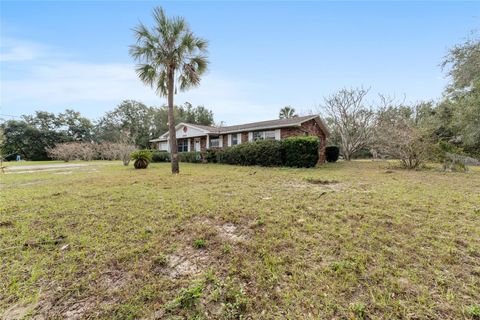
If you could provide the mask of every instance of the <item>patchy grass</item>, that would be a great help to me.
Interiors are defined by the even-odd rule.
[[[69,169],[69,175],[45,171],[32,173],[1,175],[0,222],[0,314],[7,318],[41,315],[47,318],[120,318],[173,319],[179,317],[201,319],[236,319],[249,316],[255,319],[334,318],[476,319],[479,315],[480,279],[480,172],[476,169],[467,174],[396,170],[385,163],[361,162],[343,162],[312,169],[241,167],[218,165],[182,164],[182,175],[171,176],[168,164],[151,164],[149,169],[136,171],[118,164],[96,166],[96,171]]]

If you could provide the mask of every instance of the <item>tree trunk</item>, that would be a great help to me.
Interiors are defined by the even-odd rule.
[[[174,69],[169,67],[168,74],[168,114],[169,136],[169,140],[171,159],[171,164],[172,174],[178,174],[179,172],[176,135],[174,116]]]

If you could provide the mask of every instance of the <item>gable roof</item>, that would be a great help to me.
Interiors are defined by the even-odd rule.
[[[296,117],[284,119],[279,119],[256,122],[237,125],[229,126],[217,127],[193,124],[186,123],[182,123],[178,124],[175,128],[176,130],[182,126],[189,126],[200,130],[205,132],[205,134],[222,134],[233,133],[251,130],[256,130],[273,129],[285,127],[292,127],[299,126],[303,123],[310,120],[315,119],[319,126],[324,131],[327,136],[329,136],[329,132],[328,129],[322,120],[318,115],[310,115],[308,116]],[[163,134],[157,139],[149,140],[152,142],[160,141],[166,139],[168,135],[168,131]]]
[[[272,128],[279,128],[284,127],[299,126],[303,123],[312,119],[319,118],[319,115],[308,115],[310,116],[295,117],[284,119],[279,119],[263,121],[243,124],[230,126],[226,126],[217,128],[219,130],[218,133],[222,133],[235,132],[249,130],[256,130]]]

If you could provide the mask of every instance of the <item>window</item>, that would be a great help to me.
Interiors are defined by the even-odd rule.
[[[181,139],[183,140],[179,140],[177,147],[178,152],[188,152],[188,139]]]
[[[275,140],[275,130],[270,130],[272,131],[261,131],[253,132],[253,137],[252,135],[253,141],[264,140]]]
[[[212,148],[219,147],[220,145],[220,141],[219,136],[210,136],[210,146],[208,147]]]
[[[264,139],[267,140],[275,140],[275,131],[273,130],[271,131],[265,131],[264,134]]]
[[[238,143],[238,134],[232,134],[231,137],[231,143],[232,147],[233,145],[237,145]]]
[[[265,132],[259,131],[255,132],[253,132],[253,141],[263,140],[264,139],[264,135],[262,134]]]

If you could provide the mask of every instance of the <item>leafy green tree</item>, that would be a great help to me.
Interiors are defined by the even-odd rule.
[[[442,141],[455,144],[457,147],[461,147],[469,155],[480,157],[480,38],[478,33],[474,38],[469,40],[450,49],[448,54],[442,64],[443,69],[448,69],[448,74],[451,78],[452,82],[446,90],[444,98],[435,110],[435,116],[432,120],[436,125],[436,133],[438,138]]]
[[[174,95],[176,91],[176,83],[182,91],[199,85],[201,76],[206,70],[208,62],[206,57],[207,45],[206,41],[194,35],[184,19],[180,17],[168,18],[161,8],[154,8],[154,15],[155,26],[150,29],[141,23],[134,29],[136,44],[130,47],[130,55],[139,63],[136,68],[137,73],[142,82],[154,89],[157,94],[168,97],[168,111],[169,139],[171,154],[172,173],[179,173],[179,169],[175,131],[174,108]]]
[[[25,115],[21,117],[30,125],[33,126],[39,130],[44,131],[54,131],[61,127],[61,120],[53,113],[48,112],[44,111],[36,111],[34,115]]]
[[[183,106],[177,107],[179,114],[180,118],[181,118],[179,122],[184,122],[193,124],[208,125],[213,125],[214,121],[213,116],[213,112],[202,106],[193,107],[189,102],[185,102]]]
[[[468,40],[462,44],[457,45],[450,49],[448,54],[442,63],[442,69],[448,69],[448,75],[452,78],[452,82],[448,92],[451,92],[456,90],[471,89],[474,87],[476,82],[480,81],[480,32],[472,39]]]
[[[3,156],[8,159],[14,159],[17,154],[21,156],[22,158],[30,160],[44,160],[49,159],[45,148],[54,146],[55,142],[51,140],[52,136],[49,131],[42,131],[24,121],[10,120],[1,124],[1,129],[4,134],[4,140],[1,146]]]
[[[281,107],[279,114],[279,119],[285,119],[292,118],[296,116],[296,110],[290,106],[286,106],[282,108]]]
[[[62,129],[61,129],[67,138],[71,141],[75,141],[90,142],[94,140],[94,126],[88,118],[84,117],[78,112],[70,109],[66,109],[65,112],[61,113],[57,117]]]
[[[100,120],[97,125],[98,138],[103,141],[118,142],[125,142],[132,143],[141,148],[147,148],[149,145],[149,141],[154,132],[154,108],[148,107],[142,103],[134,100],[126,100],[121,103],[112,111],[106,113]]]

